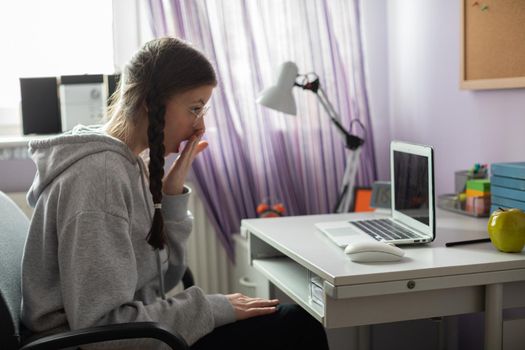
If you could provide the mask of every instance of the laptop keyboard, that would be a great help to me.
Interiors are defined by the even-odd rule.
[[[421,239],[421,236],[409,230],[389,219],[373,219],[375,220],[370,220],[350,221],[350,225],[351,224],[357,227],[378,241],[385,240],[417,239]]]

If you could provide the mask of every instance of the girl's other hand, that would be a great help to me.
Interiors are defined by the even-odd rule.
[[[232,305],[235,311],[236,319],[241,320],[253,317],[265,315],[274,313],[276,311],[276,307],[279,303],[279,300],[276,299],[270,300],[262,298],[254,298],[243,295],[239,293],[227,295],[226,296]]]

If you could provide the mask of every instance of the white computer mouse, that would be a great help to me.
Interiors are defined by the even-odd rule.
[[[347,245],[344,251],[353,262],[379,262],[398,261],[402,259],[405,254],[405,251],[391,244],[387,244],[382,242],[369,241],[371,242],[357,242]]]

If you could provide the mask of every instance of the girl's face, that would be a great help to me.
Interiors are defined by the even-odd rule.
[[[204,115],[208,107],[207,104],[213,92],[214,86],[206,85],[173,96],[167,101],[166,106],[164,140],[166,155],[170,153],[178,153],[181,142],[188,140],[194,134],[205,131]]]

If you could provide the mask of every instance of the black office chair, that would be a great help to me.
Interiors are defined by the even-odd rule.
[[[20,322],[21,290],[21,263],[24,244],[28,231],[29,221],[25,215],[9,197],[0,191],[0,342],[2,349],[7,350],[21,349],[26,350],[59,349],[70,347],[75,347],[92,343],[115,340],[143,338],[153,338],[162,341],[174,350],[189,349],[188,345],[182,337],[176,333],[155,322],[139,322],[115,324],[63,332],[36,338],[26,338]],[[188,268],[182,280],[185,288],[194,284],[191,272]]]

